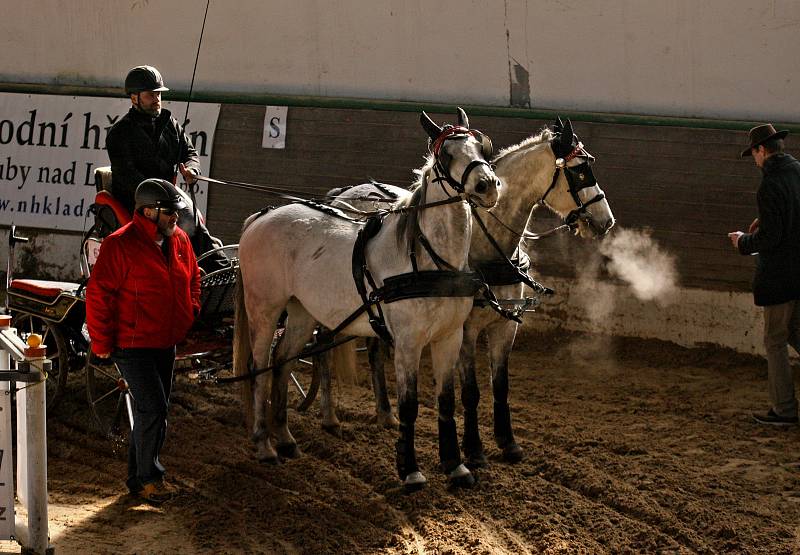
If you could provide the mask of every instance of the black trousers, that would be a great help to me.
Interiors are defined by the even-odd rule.
[[[145,484],[161,481],[166,470],[159,460],[159,454],[164,443],[167,429],[167,415],[172,384],[175,355],[175,346],[164,349],[115,349],[112,356],[128,385],[133,399],[133,428],[129,438],[128,475],[126,483],[131,492],[139,492]]]

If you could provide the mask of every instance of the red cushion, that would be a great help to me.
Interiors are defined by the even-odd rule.
[[[96,194],[95,201],[96,204],[109,206],[113,211],[120,226],[124,225],[131,221],[131,216],[122,204],[109,193],[106,191],[101,191]]]
[[[77,283],[39,280],[25,279],[13,279],[9,287],[9,292],[12,293],[16,292],[32,294],[42,297],[54,298],[63,292],[68,292],[73,293],[81,286]]]

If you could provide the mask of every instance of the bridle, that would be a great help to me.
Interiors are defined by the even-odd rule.
[[[465,192],[466,181],[473,170],[484,165],[491,169],[491,165],[487,160],[491,155],[491,141],[479,131],[469,129],[463,126],[450,126],[445,128],[431,144],[430,151],[434,158],[432,183],[438,183],[448,199],[423,204],[415,207],[411,207],[414,213],[422,208],[428,208],[461,201],[465,201],[474,213],[475,205]],[[453,157],[442,150],[443,144],[450,139],[471,137],[475,138],[481,145],[481,158],[470,161],[462,174],[460,181],[453,179],[448,170]],[[411,242],[409,253],[414,273],[418,272],[416,249],[417,242],[423,247],[439,270],[456,271],[459,270],[436,253],[428,239],[419,227],[419,222],[415,213],[412,218],[414,229],[414,238]],[[443,182],[448,183],[452,189],[456,191],[459,195],[450,195],[444,187]],[[423,200],[427,195],[427,181],[423,180]]]
[[[551,184],[536,204],[546,204],[546,198],[555,187],[562,170],[564,171],[568,183],[569,191],[577,207],[569,212],[564,219],[565,223],[571,227],[575,225],[579,219],[587,219],[588,207],[593,204],[602,201],[605,197],[604,193],[599,193],[585,203],[580,199],[579,190],[595,186],[597,182],[592,172],[589,161],[594,159],[584,148],[582,142],[578,141],[576,146],[571,149],[565,156],[559,157],[556,151],[555,169]],[[583,157],[587,160],[571,168],[567,163],[576,157]]]
[[[466,182],[473,169],[485,165],[491,169],[491,165],[487,160],[491,155],[487,156],[486,137],[478,131],[472,130],[462,126],[453,126],[445,128],[431,145],[430,149],[435,161],[433,168],[435,175],[433,182],[438,183],[447,182],[457,193],[464,194]],[[443,144],[449,139],[464,137],[472,136],[482,144],[482,158],[471,161],[467,166],[462,174],[460,181],[456,181],[450,174],[449,167],[452,160],[451,156],[442,150]]]

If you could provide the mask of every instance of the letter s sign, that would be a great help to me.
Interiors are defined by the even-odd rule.
[[[268,148],[285,149],[285,144],[287,119],[288,111],[288,107],[284,106],[267,106],[265,114],[264,125],[262,139],[262,148]]]

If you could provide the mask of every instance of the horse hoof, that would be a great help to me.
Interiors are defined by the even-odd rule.
[[[279,457],[275,456],[276,457],[271,457],[261,458],[257,460],[261,464],[271,466],[276,466],[280,464],[280,460]]]
[[[338,438],[342,438],[342,429],[339,423],[332,424],[328,424],[322,423],[322,427],[325,432],[334,436]]]
[[[474,476],[464,464],[460,464],[452,471],[448,475],[449,482],[452,486],[462,488],[470,488],[475,485],[476,481]]]
[[[399,422],[393,414],[389,413],[379,413],[376,418],[378,426],[388,429],[395,429],[395,430],[399,428]]]
[[[480,452],[478,453],[469,455],[465,455],[465,464],[469,469],[478,468],[483,468],[488,464],[488,460],[484,452]]]
[[[409,474],[405,479],[403,484],[404,490],[408,493],[416,492],[424,488],[427,482],[427,480],[423,474],[418,471],[416,471]]]
[[[291,444],[277,445],[277,451],[280,456],[287,459],[293,459],[298,457],[302,454],[296,444],[292,443]]]
[[[515,441],[509,445],[503,448],[502,452],[502,456],[505,461],[511,463],[517,463],[523,460],[525,455],[523,450]]]

